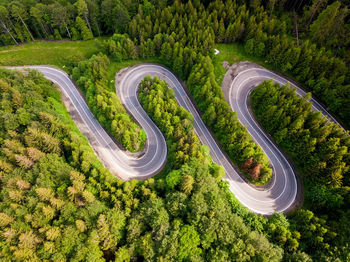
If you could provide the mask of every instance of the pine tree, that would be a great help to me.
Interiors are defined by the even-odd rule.
[[[58,240],[61,236],[61,232],[59,227],[55,226],[52,226],[54,227],[50,227],[46,232],[45,235],[47,239],[53,241]]]
[[[9,24],[9,15],[8,11],[5,7],[1,5],[0,8],[0,24],[2,28],[11,38],[16,45],[18,44],[17,40],[16,40],[11,32],[10,28],[8,24]]]
[[[53,242],[45,241],[44,244],[44,248],[45,252],[50,253],[51,253],[51,254],[56,252],[55,244]]]
[[[25,22],[28,18],[28,15],[26,10],[23,6],[15,4],[14,3],[11,7],[11,13],[14,18],[19,21],[23,24],[26,30],[30,36],[30,37],[34,42],[34,38],[32,35]]]
[[[35,191],[41,201],[49,201],[54,197],[54,193],[52,189],[50,188],[36,188]]]
[[[219,28],[217,38],[217,42],[220,43],[224,42],[225,36],[225,27],[223,19],[221,18],[219,25]]]
[[[331,37],[334,30],[335,20],[339,11],[340,6],[340,2],[336,1],[335,2],[328,6],[327,7],[310,26],[310,33],[312,40],[320,44],[325,44],[325,42],[329,40],[330,36]]]
[[[23,248],[26,249],[26,248],[35,250],[38,244],[42,242],[42,238],[41,240],[32,230],[28,231],[27,231],[19,235],[19,248]]]
[[[28,147],[30,148],[27,148],[27,154],[30,159],[35,162],[40,160],[41,158],[45,156],[45,153],[44,153],[37,149],[32,147]]]
[[[15,158],[19,166],[23,169],[27,170],[31,168],[34,164],[34,162],[29,158],[26,156],[17,154],[16,153]]]
[[[181,188],[182,191],[187,194],[190,194],[193,188],[194,180],[194,178],[193,177],[189,175],[185,175],[182,179],[180,188]]]
[[[108,250],[113,248],[115,247],[117,243],[115,243],[113,237],[110,232],[109,229],[109,225],[107,221],[107,219],[105,215],[101,214],[98,218],[97,224],[98,232],[99,239],[102,245],[102,249],[104,250]]]
[[[88,26],[90,33],[92,39],[93,36],[92,31],[88,17],[89,13],[89,11],[86,3],[85,0],[78,0],[75,4],[76,7],[78,11],[78,15],[83,17],[85,19],[86,23]],[[84,34],[81,35],[83,35],[83,39],[86,40],[84,37]]]
[[[85,232],[87,229],[86,223],[82,220],[76,220],[75,222],[77,229],[81,232]]]
[[[87,247],[88,251],[86,257],[86,261],[92,261],[101,262],[105,261],[104,256],[103,258],[104,254],[101,250],[99,244],[99,238],[98,234],[96,230],[92,230],[90,234],[86,243],[87,243]]]
[[[72,27],[70,32],[69,25],[69,24],[73,22],[72,19],[71,14],[69,10],[70,6],[69,5],[65,6],[62,5],[58,2],[54,2],[54,4],[50,5],[50,11],[52,19],[52,25],[57,26],[63,27],[66,31],[69,38],[73,40],[77,40],[80,39],[74,27]]]
[[[65,201],[62,200],[57,198],[52,198],[49,200],[51,205],[56,209],[59,210],[65,205]]]
[[[2,213],[1,211],[0,216],[0,227],[4,227],[8,225],[14,221],[14,219],[9,215],[5,213]]]
[[[22,190],[26,190],[30,189],[31,185],[28,181],[22,180],[18,180],[16,183],[17,187]]]
[[[250,55],[252,55],[254,51],[254,39],[249,39],[245,44],[244,48],[246,52]]]
[[[35,18],[38,23],[40,24],[42,32],[45,34],[46,38],[49,38],[49,35],[44,25],[43,16],[44,15],[40,9],[36,7],[41,4],[37,4],[35,7],[31,7],[30,11],[30,15]]]
[[[161,49],[160,54],[161,52],[161,57],[165,62],[166,63],[169,65],[171,65],[172,51],[172,49],[169,43],[165,42],[164,44],[163,42]]]
[[[77,17],[76,20],[76,25],[80,30],[81,35],[83,40],[88,40],[93,38],[93,36],[91,32],[88,28],[83,20],[79,17]]]

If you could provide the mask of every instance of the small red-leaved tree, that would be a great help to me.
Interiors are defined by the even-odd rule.
[[[262,166],[260,163],[256,165],[252,168],[251,168],[249,172],[251,176],[254,180],[257,180],[259,178],[261,169],[262,167]]]
[[[251,167],[253,163],[253,158],[251,157],[248,159],[242,164],[241,169],[247,172],[249,172],[249,170]]]

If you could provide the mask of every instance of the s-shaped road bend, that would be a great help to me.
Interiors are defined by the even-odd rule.
[[[215,162],[223,166],[226,172],[226,179],[229,183],[230,189],[241,203],[246,206],[252,211],[260,214],[267,215],[277,212],[283,212],[294,204],[298,189],[296,178],[292,168],[283,155],[258,126],[248,109],[247,104],[249,93],[256,85],[263,81],[271,78],[282,84],[288,81],[264,69],[250,69],[243,71],[236,76],[230,87],[229,98],[231,108],[237,112],[238,118],[251,134],[253,138],[262,148],[267,155],[273,168],[275,174],[269,188],[265,190],[257,189],[245,182],[237,172],[215,141],[178,79],[167,69],[158,65],[146,64],[129,68],[119,81],[116,87],[122,103],[147,133],[147,143],[145,152],[142,156],[134,157],[127,154],[117,146],[93,116],[81,95],[66,73],[55,68],[44,66],[32,66],[28,68],[40,70],[45,77],[59,86],[65,99],[70,101],[65,103],[75,122],[82,133],[87,136],[89,142],[104,165],[113,173],[125,180],[132,179],[145,179],[158,173],[166,162],[167,150],[164,136],[142,108],[138,101],[137,92],[140,81],[147,75],[156,76],[168,83],[169,87],[174,90],[178,103],[191,113],[194,118],[194,128],[202,143],[207,145],[210,149],[210,154]],[[318,103],[314,109],[326,112]],[[300,95],[304,94],[302,89],[296,90]]]
[[[132,114],[138,121],[147,134],[147,139],[144,153],[141,155],[130,154],[121,149],[108,134],[95,118],[89,109],[83,97],[67,74],[59,69],[47,66],[26,66],[24,67],[6,67],[10,69],[35,69],[39,71],[49,80],[55,84],[60,88],[64,102],[75,123],[81,132],[85,135],[96,154],[105,167],[109,169],[115,175],[124,180],[136,179],[143,180],[153,176],[161,170],[165,163],[167,158],[167,147],[164,137],[160,131],[144,111],[136,98],[136,94],[137,86],[129,89],[124,88],[126,92],[133,92],[124,94],[130,98]]]

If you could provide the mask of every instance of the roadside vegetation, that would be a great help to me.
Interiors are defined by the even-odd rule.
[[[146,139],[146,133],[134,121],[122,105],[115,91],[110,91],[108,88],[109,84],[107,70],[110,63],[109,59],[106,55],[101,54],[92,56],[89,60],[79,62],[78,66],[73,69],[72,77],[85,95],[85,98],[90,109],[100,124],[108,130],[110,134],[116,138],[116,140],[128,150],[132,152],[136,152],[143,149]]]
[[[259,121],[267,131],[282,148],[283,150],[291,156],[302,172],[306,179],[314,185],[315,189],[324,190],[319,185],[326,185],[330,188],[338,188],[342,186],[350,186],[350,153],[348,149],[350,145],[350,140],[349,133],[344,131],[336,124],[330,121],[319,112],[312,112],[312,103],[308,101],[310,98],[310,93],[301,98],[296,94],[295,90],[288,85],[281,86],[270,81],[265,81],[256,88],[251,94],[252,108]],[[318,199],[319,203],[323,205],[327,203],[328,208],[339,207],[340,203],[335,203],[330,199]],[[332,200],[341,200],[341,197],[336,197]],[[326,208],[326,206],[321,206],[321,208]]]
[[[171,169],[175,169],[179,168],[190,159],[201,156],[204,149],[200,149],[201,143],[197,136],[193,127],[193,118],[191,114],[182,107],[179,106],[176,101],[174,91],[168,87],[168,85],[165,81],[161,81],[156,77],[152,79],[149,75],[139,84],[139,100],[144,109],[160,129],[164,135],[169,149],[168,160]],[[179,176],[173,179],[177,181],[182,178]],[[219,173],[222,175],[225,173],[221,172]],[[189,180],[194,181],[190,177]]]
[[[236,113],[232,111],[228,103],[225,100],[221,88],[215,80],[214,68],[210,58],[203,57],[197,65],[193,69],[187,81],[187,86],[196,101],[198,106],[203,113],[203,121],[209,126],[224,149],[233,161],[242,171],[252,183],[259,185],[267,183],[272,175],[272,171],[269,165],[268,159],[261,149],[252,139],[245,129],[238,120]]]
[[[0,70],[0,103],[7,106],[1,108],[0,118],[1,126],[0,154],[1,201],[0,206],[1,260],[7,261],[16,260],[65,260],[69,258],[79,261],[96,261],[101,260],[107,247],[102,247],[98,244],[104,242],[116,243],[122,236],[126,218],[137,205],[138,198],[133,192],[141,184],[135,181],[123,183],[112,176],[97,159],[84,136],[80,133],[61,102],[58,90],[39,74],[33,71],[26,75],[19,72]],[[114,194],[118,190],[119,194]]]
[[[306,205],[287,217],[277,214],[268,219],[257,216],[239,204],[224,182],[217,180],[218,167],[214,165],[203,147],[196,153],[190,153],[161,176],[142,182],[135,181],[124,183],[112,177],[99,163],[84,142],[70,138],[71,132],[63,140],[49,120],[39,121],[41,109],[30,110],[31,106],[45,106],[47,95],[36,89],[24,98],[39,97],[38,101],[24,103],[25,113],[21,110],[17,93],[10,88],[31,87],[31,81],[11,80],[0,95],[2,100],[1,115],[1,176],[0,228],[3,233],[0,239],[1,255],[6,260],[16,259],[87,260],[129,260],[134,257],[151,261],[158,259],[170,260],[311,261],[348,261],[350,256],[348,217],[349,210],[348,169],[340,163],[349,161],[341,140],[325,138],[324,151],[314,146],[307,128],[297,128],[303,119],[281,136],[286,147],[296,160],[310,156],[310,152],[321,152],[326,167],[304,163],[306,181]],[[270,173],[265,159],[223,99],[220,87],[223,75],[220,58],[213,55],[213,47],[221,48],[224,59],[229,61],[244,59],[265,64],[293,77],[315,94],[347,128],[350,122],[349,65],[348,10],[345,4],[338,1],[230,1],[206,1],[205,6],[198,1],[183,3],[179,1],[112,1],[108,0],[48,1],[17,1],[3,0],[0,6],[0,41],[5,45],[30,42],[35,39],[62,40],[60,39],[86,40],[103,35],[114,36],[101,40],[68,43],[75,49],[52,48],[67,43],[32,43],[0,50],[0,64],[54,64],[72,74],[75,66],[75,77],[84,93],[89,96],[91,109],[108,130],[116,119],[107,115],[110,109],[120,115],[128,117],[118,100],[108,101],[114,94],[114,70],[143,61],[157,61],[169,67],[183,80],[187,81],[191,93],[202,112],[203,117],[234,162],[243,170],[249,160],[261,168],[258,174],[246,172],[251,181],[260,184],[267,180]],[[132,151],[142,148],[141,131],[127,118],[127,129],[117,121],[118,128],[110,131],[122,143],[126,141],[121,130],[130,130],[130,142],[123,144]],[[52,136],[52,145],[47,149],[41,144],[27,144],[26,136],[32,128],[39,128],[43,143]],[[60,209],[36,193],[37,188],[52,188],[54,199],[64,200],[64,207]],[[28,146],[54,156],[43,163],[30,158]],[[169,97],[145,92],[145,96],[154,96],[159,104],[168,102]],[[169,94],[163,83],[155,83],[163,94]],[[61,230],[52,238],[50,229],[59,225]],[[56,101],[53,109],[62,112],[62,105]],[[338,187],[329,182],[341,180],[344,186]],[[5,72],[0,79],[16,79]],[[52,114],[65,123],[70,120],[65,120],[51,110]],[[299,135],[300,140],[292,143],[296,139],[287,132]],[[102,103],[98,106],[97,93],[102,97]],[[157,105],[148,106],[151,115]],[[46,152],[56,145],[57,152]],[[84,190],[93,193],[94,201],[88,195]],[[147,80],[151,87],[157,80]],[[300,145],[300,151],[293,149],[294,145]],[[303,116],[308,116],[307,111],[299,112]],[[174,156],[182,154],[173,149]],[[300,141],[312,142],[301,145]]]
[[[243,163],[247,161],[252,161],[254,165],[251,174],[242,169],[243,173],[247,174],[247,178],[253,183],[259,185],[266,184],[270,179],[272,172],[267,159],[259,146],[257,146],[245,129],[239,122],[227,103],[223,98],[223,94],[220,87],[216,81],[212,62],[209,56],[214,46],[214,36],[213,31],[199,24],[195,32],[190,27],[186,33],[185,28],[174,28],[175,31],[169,35],[166,30],[164,33],[152,34],[152,28],[144,27],[143,16],[141,12],[131,21],[130,30],[130,37],[136,37],[135,43],[126,35],[115,34],[111,39],[105,41],[104,46],[106,53],[116,61],[127,58],[128,59],[149,58],[155,56],[159,56],[162,63],[171,68],[180,78],[188,80],[188,88],[203,114],[203,119],[212,130],[232,160],[241,168]],[[167,14],[159,10],[160,23],[167,23]],[[184,19],[185,13],[178,12],[176,17],[181,21]],[[194,45],[193,39],[200,41],[201,45]],[[189,23],[194,24],[199,22],[195,20],[190,20]],[[194,12],[195,8],[190,6],[189,12]],[[140,37],[136,32],[143,32],[144,36]],[[210,15],[203,10],[203,16]],[[231,120],[227,121],[221,121],[226,118]],[[135,48],[138,43],[140,48]],[[149,40],[143,41],[144,37]],[[241,141],[241,143],[234,142]]]
[[[348,93],[343,91],[349,83],[348,70],[350,53],[348,49],[349,45],[348,37],[349,29],[346,25],[348,11],[347,6],[338,1],[325,2],[316,0],[311,3],[301,3],[297,6],[286,1],[279,4],[274,1],[262,2],[258,0],[241,1],[237,2],[216,0],[207,2],[205,7],[196,1],[190,4],[194,11],[189,17],[183,18],[180,1],[174,1],[173,8],[167,10],[167,1],[145,1],[139,6],[139,1],[129,1],[125,3],[110,0],[92,1],[79,0],[72,3],[68,1],[53,1],[47,4],[34,1],[33,3],[6,0],[0,4],[0,21],[2,32],[0,36],[0,41],[5,45],[10,45],[42,39],[59,40],[66,38],[74,40],[87,40],[100,35],[113,34],[114,32],[127,33],[141,46],[146,43],[158,33],[166,33],[177,32],[175,38],[183,38],[186,30],[190,38],[196,41],[182,41],[183,46],[191,44],[195,52],[211,49],[214,43],[227,43],[238,42],[243,43],[248,54],[263,58],[282,71],[290,73],[310,90],[314,92],[345,125],[349,124],[350,106]],[[196,30],[187,27],[187,22],[197,26]],[[297,30],[298,23],[301,30],[300,37]],[[297,41],[293,40],[292,33],[298,37]],[[293,14],[287,13],[295,8]],[[204,45],[199,44],[206,38]],[[173,13],[179,14],[176,18]]]
[[[263,233],[263,226],[267,220],[254,215],[243,208],[228,190],[228,186],[220,180],[223,174],[222,169],[212,162],[207,150],[203,149],[177,163],[178,169],[168,172],[165,178],[153,178],[143,182],[137,181],[123,182],[114,177],[100,164],[86,140],[75,126],[61,102],[59,91],[42,76],[33,70],[26,74],[0,69],[0,101],[3,106],[0,110],[0,177],[2,186],[0,193],[0,259],[6,261],[20,260],[85,261],[128,261],[135,257],[142,257],[150,261],[158,259],[183,261],[188,260],[215,260],[237,256],[250,260],[280,261],[284,250],[269,241]],[[178,106],[171,93],[163,101],[173,105],[189,124],[188,113]],[[143,83],[146,98],[153,91],[147,92],[147,88],[157,84],[157,80],[146,79]],[[158,82],[164,92],[169,94],[165,83]],[[277,214],[274,224],[286,218]],[[246,221],[237,215],[238,211],[250,219]],[[193,140],[198,142],[198,138],[190,131]],[[178,148],[173,147],[173,152],[178,155]],[[250,223],[255,220],[255,229]]]
[[[70,73],[68,70],[77,65],[78,61],[89,59],[94,54],[98,53],[100,49],[100,43],[101,39],[94,39],[96,40],[82,41],[44,42],[33,42],[16,46],[0,47],[0,66],[13,65],[13,66],[20,65],[51,65],[56,66]]]
[[[309,253],[312,248],[322,247],[326,250],[330,249],[330,242],[338,242],[340,248],[348,248],[343,240],[349,236],[349,219],[350,212],[349,208],[350,200],[350,137],[348,131],[344,132],[338,125],[330,121],[319,112],[313,112],[311,101],[309,103],[310,93],[303,97],[298,96],[293,88],[288,85],[281,86],[270,81],[265,81],[256,88],[251,94],[251,105],[254,113],[261,124],[268,133],[272,135],[277,144],[288,154],[296,165],[302,176],[306,187],[305,206],[313,209],[321,218],[316,217],[309,211],[303,211],[303,215],[297,214],[291,214],[292,220],[300,221],[295,224],[298,231],[302,232],[312,220],[321,224],[326,230],[316,229],[313,235],[302,234],[301,238],[310,245],[304,249]],[[328,221],[323,218],[328,217]]]

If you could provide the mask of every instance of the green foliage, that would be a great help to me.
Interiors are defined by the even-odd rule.
[[[213,163],[196,158],[192,158],[189,162],[183,165],[175,172],[184,177],[190,173],[194,180],[193,189],[189,194],[182,193],[180,187],[168,188],[163,195],[165,202],[159,198],[151,199],[140,205],[140,209],[134,212],[127,228],[127,242],[131,250],[135,250],[139,256],[145,259],[157,259],[169,261],[205,260],[209,261],[236,260],[234,258],[240,258],[244,260],[255,260],[278,261],[282,259],[283,250],[269,243],[262,234],[250,229],[231,207],[230,203],[226,196],[225,190],[229,190],[227,185],[220,187],[215,177],[210,176]],[[166,176],[174,176],[174,170]],[[253,217],[258,217],[251,213]]]
[[[246,223],[252,228],[256,228],[261,232],[266,231],[272,241],[277,243],[290,252],[298,250],[298,242],[294,243],[294,238],[289,230],[289,223],[285,228],[281,225],[278,230],[268,231],[269,226],[266,225],[266,220],[260,219],[242,207],[233,197],[226,184],[222,184],[221,178],[224,174],[222,168],[213,163],[208,162],[208,153],[203,147],[202,155],[191,155],[187,157],[180,163],[176,162],[175,166],[180,169],[170,171],[165,178],[166,183],[165,204],[159,199],[152,201],[140,210],[140,214],[135,215],[135,222],[130,225],[128,233],[133,237],[128,240],[130,244],[134,240],[148,238],[145,229],[151,227],[153,238],[158,241],[151,246],[152,252],[146,251],[143,244],[136,244],[135,249],[146,258],[150,256],[162,257],[167,260],[171,254],[176,255],[178,260],[200,260],[203,254],[207,260],[219,259],[221,251],[227,259],[231,256],[239,255],[250,257],[253,251],[244,251],[236,246],[232,250],[230,242],[235,235],[236,230],[248,230],[235,228],[243,222],[237,217],[226,218],[234,213],[244,214]],[[186,115],[183,109],[177,105],[173,92],[164,81],[148,76],[140,84],[140,90],[139,99],[147,112],[164,133],[168,143],[170,158],[176,152],[185,150],[181,147],[181,139],[186,136],[186,132],[178,136],[178,126],[172,126],[171,123],[181,123],[181,118],[175,121],[177,115]],[[268,245],[258,232],[247,233],[247,235],[240,235],[241,238],[247,238],[247,241],[252,241],[252,249],[259,241],[260,245]],[[279,259],[281,250],[275,249],[268,257],[272,260]],[[192,125],[182,125],[188,131],[192,130]],[[175,242],[169,242],[175,235],[179,239]],[[149,220],[149,213],[156,214]],[[272,220],[268,225],[279,223]],[[175,218],[182,220],[171,220],[168,216]],[[189,118],[185,119],[190,123],[193,121]],[[166,254],[158,253],[167,250]],[[180,225],[187,221],[188,225]],[[195,140],[199,144],[198,139],[195,135]],[[234,202],[231,209],[230,201]],[[280,219],[285,219],[281,214]],[[178,146],[172,146],[171,142]],[[169,233],[161,233],[165,230]],[[144,221],[140,224],[140,219]],[[155,222],[154,217],[158,218]],[[214,245],[215,249],[210,248]],[[219,249],[221,245],[225,246]]]
[[[1,134],[4,139],[1,145],[0,156],[1,182],[0,229],[5,237],[0,240],[2,251],[0,255],[3,260],[16,259],[58,260],[63,259],[85,261],[104,261],[106,257],[120,261],[128,260],[132,256],[153,260],[158,259],[183,261],[188,259],[207,260],[215,260],[221,252],[226,257],[241,256],[248,260],[260,260],[279,261],[282,257],[282,250],[274,246],[260,233],[253,231],[235,214],[226,196],[227,185],[224,191],[219,187],[220,168],[212,163],[207,149],[196,149],[199,153],[193,155],[183,164],[179,164],[179,171],[173,171],[165,177],[169,187],[161,189],[162,178],[141,182],[133,181],[124,183],[116,179],[100,166],[88,145],[70,119],[68,114],[59,103],[59,95],[45,79],[35,72],[30,72],[28,76],[18,73],[2,71],[1,92],[1,104],[6,105],[2,110],[15,115],[25,107],[30,113],[30,119],[17,130],[6,129],[5,124],[0,127]],[[162,90],[164,103],[170,105],[173,110],[172,124],[176,124],[180,121],[186,121],[187,133],[193,131],[192,120],[186,111],[177,105],[173,92],[159,79],[146,78],[142,84],[152,94]],[[59,150],[43,147],[31,136],[49,134],[52,139],[58,139],[63,142],[58,145]],[[23,168],[14,157],[20,154],[34,162],[30,168]],[[172,182],[168,177],[179,175],[178,181]],[[199,144],[196,134],[190,140]],[[89,161],[89,168],[85,168],[85,161]],[[169,133],[169,140],[175,139]],[[175,153],[180,149],[172,147]]]
[[[350,107],[348,87],[350,83],[349,72],[349,27],[345,25],[345,19],[348,13],[346,5],[336,1],[328,5],[322,5],[322,1],[314,1],[308,13],[308,18],[306,30],[310,29],[310,34],[306,33],[299,45],[288,35],[285,17],[278,18],[268,13],[262,8],[252,8],[248,11],[245,5],[238,4],[232,1],[214,1],[209,4],[208,9],[213,15],[213,23],[208,23],[214,30],[217,42],[230,42],[239,41],[244,44],[246,52],[262,58],[275,68],[292,75],[308,89],[318,96],[327,106],[331,112],[335,113],[347,128],[350,114]],[[273,1],[269,1],[270,9]],[[333,50],[325,49],[332,46]],[[314,22],[308,27],[314,17]],[[317,12],[321,12],[316,18]],[[226,33],[227,37],[221,37]],[[293,23],[293,34],[295,29]]]
[[[336,24],[339,23],[343,22],[344,16],[343,18],[341,14],[339,17],[339,11],[341,4],[340,2],[336,1],[335,1],[324,9],[317,18],[310,26],[310,33],[311,39],[316,43],[320,43],[318,44],[324,45],[329,41],[333,41],[328,37],[333,34],[334,31],[336,31]],[[336,21],[339,20],[341,21]]]
[[[129,11],[135,12],[134,11],[137,7],[138,3],[134,1],[124,2],[120,1],[103,0],[105,1],[101,1],[101,9],[99,10],[101,15],[101,19],[100,23],[102,22],[103,26],[105,29],[105,33],[109,34],[117,32],[124,33],[130,20],[130,16]]]
[[[149,39],[155,39],[158,34],[163,36],[163,43],[168,40],[171,47],[176,43],[183,48],[191,48],[196,53],[201,53],[207,56],[213,47],[215,38],[213,29],[206,26],[207,22],[211,19],[210,14],[202,5],[197,9],[189,2],[185,4],[176,0],[172,6],[156,8],[148,17],[140,7],[139,11],[131,21],[130,23],[128,32],[131,38],[137,40],[136,44],[140,44]],[[144,8],[149,4],[145,3],[142,7]],[[159,53],[161,44],[158,48],[157,52]],[[174,61],[164,60],[167,62],[171,63]]]
[[[316,257],[321,256],[325,258],[333,256],[340,258],[347,257],[348,251],[344,228],[349,222],[345,222],[349,211],[348,199],[349,195],[349,134],[327,119],[320,114],[313,111],[309,100],[310,95],[300,98],[289,85],[281,86],[270,81],[261,84],[251,93],[252,108],[259,121],[286,153],[290,155],[300,171],[307,189],[305,194],[306,205],[312,208],[320,217],[316,216],[312,211],[301,209],[291,215],[290,227],[283,227],[300,232],[300,236],[296,237],[292,231],[292,239],[289,233],[280,235],[276,238],[280,242],[281,235],[286,250],[292,251],[297,245],[297,240],[300,244],[300,249]],[[277,227],[271,226],[267,230],[282,231]],[[295,259],[303,258],[304,254],[295,254]],[[338,223],[339,218],[343,221],[344,225]]]
[[[300,233],[297,231],[293,231],[291,226],[289,222],[286,217],[279,213],[275,213],[268,221],[266,225],[266,230],[269,237],[281,247],[290,253],[292,253],[298,250],[299,244]]]
[[[188,87],[203,114],[203,121],[210,127],[229,156],[237,166],[241,167],[242,164],[250,158],[254,159],[258,164],[262,164],[262,170],[258,178],[254,180],[249,175],[248,177],[253,183],[260,184],[265,184],[270,178],[272,174],[272,170],[269,166],[268,159],[261,149],[252,139],[248,134],[246,130],[240,123],[237,118],[236,113],[232,111],[230,107],[224,99],[223,94],[220,87],[215,80],[214,68],[209,57],[202,57],[192,70],[187,82]]]
[[[0,102],[5,106],[0,109],[0,122],[4,123],[8,117],[15,121],[12,125],[1,125],[0,132],[2,139],[0,145],[0,181],[2,186],[0,196],[0,231],[1,260],[52,260],[105,261],[104,256],[116,253],[125,258],[127,254],[121,250],[117,252],[120,243],[124,238],[124,232],[127,222],[127,218],[140,200],[134,192],[139,190],[141,183],[135,181],[123,183],[112,176],[98,161],[87,141],[80,133],[61,103],[58,91],[48,81],[35,71],[30,71],[27,75],[17,72],[0,70]],[[27,122],[17,121],[18,117],[24,109],[30,113]],[[144,190],[152,192],[145,182]],[[145,194],[144,199],[149,199]]]
[[[348,133],[344,132],[335,124],[330,122],[319,113],[313,112],[311,107],[311,103],[307,101],[308,96],[301,98],[296,94],[294,90],[287,85],[282,87],[270,81],[261,84],[251,94],[253,110],[260,122],[273,137],[280,146],[289,154],[300,168],[304,177],[309,180],[322,186],[309,191],[308,193],[313,203],[320,207],[324,207],[333,208],[341,206],[341,197],[331,198],[332,193],[328,192],[325,186],[332,188],[348,185],[349,169],[350,164],[349,159],[349,150],[350,142]]]
[[[245,51],[250,55],[254,53],[254,39],[249,39],[245,44]]]
[[[133,59],[137,59],[138,57],[138,53],[136,48],[132,40],[126,35],[115,34],[109,39],[104,41],[104,47],[105,53],[109,55],[111,57],[117,62],[121,62],[122,60]]]
[[[100,40],[91,40],[84,42],[79,41],[75,42],[40,42],[30,43],[19,46],[13,46],[5,48],[0,48],[0,65],[4,66],[13,65],[28,65],[32,64],[37,65],[54,65],[59,67],[65,71],[71,73],[72,68],[78,65],[78,62],[89,58],[94,54],[98,53],[100,48],[99,47]]]
[[[305,211],[293,215],[289,222],[277,214],[268,220],[253,214],[239,204],[221,178],[223,171],[209,161],[206,150],[199,146],[191,152],[187,145],[196,145],[194,136],[185,133],[189,130],[177,130],[179,134],[190,137],[190,143],[183,143],[164,129],[170,150],[170,160],[178,168],[162,178],[143,183],[129,182],[123,184],[110,176],[95,159],[91,150],[70,121],[67,113],[57,100],[57,94],[31,74],[40,90],[33,90],[30,82],[18,76],[2,75],[1,87],[0,144],[0,173],[1,185],[0,226],[4,233],[0,243],[2,260],[44,260],[101,261],[105,259],[126,261],[135,256],[148,260],[204,260],[215,261],[242,260],[267,261],[282,260],[281,247],[285,250],[284,261],[310,261],[310,257],[302,251],[310,252],[316,260],[349,260],[348,236],[349,196],[349,183],[347,141],[335,127],[330,128],[316,115],[301,113],[308,106],[303,102],[286,106],[293,115],[288,115],[278,107],[266,111],[267,119],[273,116],[284,121],[276,122],[272,128],[277,142],[284,144],[286,152],[294,152],[293,159],[310,159],[302,164],[305,175],[313,180],[306,184],[306,202],[318,213],[328,215],[327,222]],[[0,7],[1,45],[15,44],[36,38],[55,39],[89,39],[93,35],[120,33],[105,42],[104,49],[117,62],[127,59],[158,57],[182,79],[192,78],[191,91],[209,124],[222,143],[232,145],[227,150],[240,165],[254,156],[259,161],[265,162],[264,157],[245,134],[234,115],[221,101],[220,88],[212,75],[211,60],[203,57],[210,55],[215,41],[225,43],[242,42],[249,53],[292,75],[314,93],[347,125],[350,113],[349,92],[349,28],[345,22],[348,12],[346,3],[314,1],[298,3],[298,14],[303,14],[301,39],[298,46],[290,35],[295,26],[291,18],[281,11],[291,5],[288,0],[277,4],[273,1],[206,1],[204,6],[198,1],[184,3],[176,1],[169,7],[165,1],[133,1],[105,0],[99,1],[74,1],[49,1],[44,3],[3,1]],[[94,57],[91,61],[83,63],[73,73],[89,99],[91,110],[99,113],[99,120],[119,132],[120,140],[126,147],[136,148],[146,136],[131,124],[124,130],[118,123],[131,121],[114,96],[106,91],[104,59]],[[65,43],[39,43],[49,46],[49,50],[22,47],[10,48],[0,52],[0,64],[56,64],[68,70],[89,55],[74,47],[78,43],[69,43],[69,48],[57,53],[56,47]],[[169,109],[156,112],[173,116],[163,127],[176,127],[177,120]],[[110,125],[109,110],[127,116]],[[85,175],[85,180],[74,178],[73,168]],[[152,94],[160,105],[169,99]],[[24,89],[16,90],[23,84],[32,91],[28,96]],[[152,217],[152,208],[153,204],[159,220]],[[260,233],[280,247],[273,247]],[[269,176],[270,172],[266,169],[260,178]],[[227,129],[238,135],[228,135]],[[158,109],[150,106],[150,112]],[[200,95],[212,94],[211,98]],[[163,95],[172,96],[164,90]],[[265,13],[263,5],[270,11]],[[190,237],[197,241],[188,242]],[[119,35],[127,32],[131,35]]]
[[[1,2],[0,18],[2,30],[0,34],[1,45],[16,44],[27,41],[33,40],[36,38],[52,40],[63,38],[67,38],[75,40],[85,39],[91,39],[94,34],[100,36],[100,33],[109,34],[116,32],[124,33],[130,20],[130,13],[134,14],[137,10],[138,1],[130,1],[126,3],[121,1],[102,0],[97,2],[76,0],[78,1],[53,1],[42,3],[40,1],[28,2],[9,1]]]
[[[92,38],[93,38],[93,36],[91,32],[82,18],[78,17],[76,19],[76,25],[77,27],[80,31],[80,35],[81,35],[83,40],[88,40]]]
[[[324,249],[326,250],[330,248],[330,242],[336,237],[336,233],[332,232],[330,228],[326,224],[326,220],[314,216],[313,212],[307,210],[301,209],[297,211],[291,217],[292,219],[293,227],[297,229],[301,232],[301,237],[302,245],[304,245],[303,249],[309,252],[312,250],[314,253],[317,249],[319,251]]]
[[[193,260],[197,258],[201,253],[201,249],[199,248],[198,247],[200,243],[200,239],[199,235],[196,231],[194,226],[193,226],[186,225],[181,228],[179,236],[179,243],[178,258],[180,261],[185,260]]]
[[[152,79],[149,75],[139,85],[140,90],[139,99],[146,112],[150,115],[153,120],[164,134],[169,148],[169,163],[175,168],[179,167],[193,157],[202,156],[199,149],[201,145],[199,140],[195,133],[193,126],[193,120],[191,115],[183,108],[178,105],[173,90],[169,88],[166,82],[160,80],[156,77]],[[168,187],[173,188],[179,183],[178,174],[174,170],[171,176],[172,177],[166,180]]]
[[[173,189],[178,185],[180,184],[181,178],[181,174],[179,170],[172,170],[166,177],[166,182],[167,186],[171,189]]]
[[[96,117],[102,126],[106,128],[112,136],[128,150],[133,152],[140,151],[144,146],[146,139],[146,134],[132,119],[126,112],[119,99],[115,93],[110,91],[108,85],[107,69],[109,64],[109,59],[104,55],[100,54],[96,56],[92,56],[89,60],[79,62],[78,66],[73,69],[73,78],[85,94],[88,106]]]

